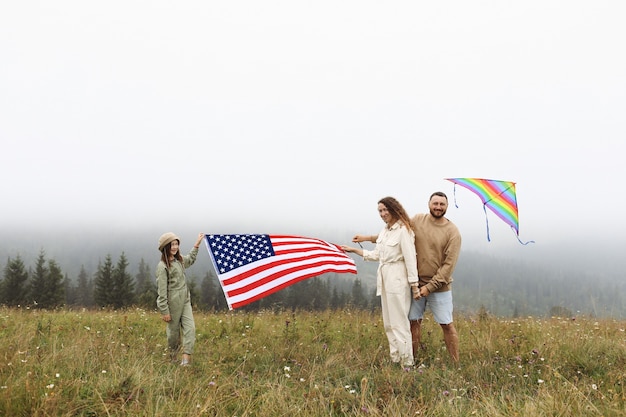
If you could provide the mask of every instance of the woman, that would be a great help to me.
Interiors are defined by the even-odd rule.
[[[410,226],[410,218],[402,206],[394,197],[385,197],[378,202],[378,212],[385,225],[377,237],[375,250],[371,251],[347,246],[342,246],[343,251],[357,253],[367,261],[380,261],[377,273],[377,290],[376,295],[381,296],[381,303],[385,332],[388,339],[392,361],[406,367],[411,367],[414,363],[412,348],[412,340],[408,315],[411,303],[411,287],[417,288],[418,278],[414,238],[414,234]]]
[[[168,232],[159,237],[158,248],[161,253],[161,259],[156,268],[157,286],[157,307],[167,325],[166,332],[171,359],[175,360],[177,352],[180,348],[181,333],[182,329],[182,358],[181,365],[185,366],[189,365],[195,342],[195,324],[193,316],[189,290],[186,283],[185,270],[195,262],[200,244],[205,234],[199,234],[198,238],[188,255],[182,256],[179,251],[180,240],[174,233]]]

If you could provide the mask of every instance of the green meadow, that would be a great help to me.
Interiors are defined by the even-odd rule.
[[[195,312],[197,338],[192,366],[182,367],[170,361],[166,347],[165,326],[156,312],[139,309],[123,311],[56,310],[52,311],[0,308],[0,415],[9,416],[335,416],[626,416],[626,321],[573,317],[503,319],[485,314],[454,318],[460,338],[461,362],[455,365],[448,359],[439,326],[428,317],[424,321],[423,345],[414,369],[404,369],[390,362],[380,312],[359,310],[230,312],[213,313]]]

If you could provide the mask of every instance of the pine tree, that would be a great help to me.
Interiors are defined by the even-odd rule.
[[[217,293],[214,282],[210,274],[207,272],[201,282],[200,289],[200,295],[198,307],[204,310],[210,310],[216,308],[216,298]]]
[[[32,275],[30,283],[29,294],[29,301],[30,299],[36,308],[41,301],[44,296],[46,289],[46,279],[48,272],[46,265],[45,254],[43,250],[41,250],[35,264],[35,269]]]
[[[79,306],[88,307],[93,307],[93,285],[92,281],[88,277],[88,275],[83,265],[82,265],[78,276],[78,280],[75,292],[75,304]]]
[[[150,280],[150,270],[147,264],[143,258],[141,258],[138,269],[138,272],[135,277],[135,286],[137,290],[137,296],[141,295],[140,294],[140,290],[145,286],[146,281]]]
[[[212,294],[210,301],[210,306],[217,311],[225,310],[228,309],[228,305],[220,283],[219,279],[213,270],[209,270],[207,273],[207,277],[210,281],[213,289]]]
[[[41,250],[36,262],[35,269],[33,273],[30,288],[30,298],[33,302],[35,308],[54,308],[60,306],[64,303],[64,297],[63,274],[61,269],[57,262],[53,260],[48,260],[46,265],[45,251]]]
[[[228,307],[226,300],[217,276],[213,270],[208,270],[201,282],[199,304],[201,308],[216,311],[226,310]]]
[[[63,281],[63,274],[61,268],[55,260],[49,259],[47,267],[47,273],[44,286],[45,290],[38,307],[43,308],[53,308],[61,306],[64,304],[65,296]]]
[[[379,308],[381,304],[380,297],[376,295],[376,288],[375,288],[370,292],[369,299],[369,308],[371,311],[375,311]]]
[[[330,307],[334,310],[336,310],[340,308],[342,303],[342,300],[340,296],[339,291],[337,286],[334,286],[332,292],[330,304]]]
[[[4,270],[4,279],[0,288],[0,303],[10,306],[17,306],[24,305],[27,301],[27,296],[28,290],[27,285],[28,275],[23,262],[19,255],[14,259],[9,258]]]
[[[305,294],[307,294],[307,289],[303,287],[306,283],[306,281],[301,281],[290,286],[275,293],[275,295],[280,296],[281,300],[281,304],[286,308],[293,310],[299,307],[303,307],[306,303]]]
[[[361,280],[357,278],[354,282],[352,288],[351,295],[351,299],[350,301],[353,306],[357,308],[367,308],[367,300],[365,297],[362,285]]]
[[[147,263],[142,258],[139,265],[139,270],[136,276],[136,298],[140,306],[147,308],[154,308],[157,296],[156,281],[152,279],[150,269]]]
[[[193,275],[191,275],[191,276],[187,281],[187,285],[189,290],[191,303],[194,309],[199,304],[200,296],[201,296],[198,284],[198,280],[197,276]]]
[[[73,306],[76,305],[76,289],[69,278],[69,277],[66,273],[65,276],[63,283],[65,296],[65,304],[69,306]]]
[[[95,277],[94,292],[94,300],[95,304],[101,307],[114,307],[114,301],[113,297],[114,293],[114,270],[111,255],[107,254],[104,263],[99,262]]]
[[[112,295],[113,300],[112,304],[114,308],[121,308],[128,307],[134,304],[135,298],[135,284],[133,278],[127,271],[128,261],[123,251],[116,266],[113,271],[114,291]]]
[[[314,288],[315,297],[313,301],[312,308],[317,311],[322,311],[327,309],[330,303],[330,286],[328,280],[324,281],[324,280],[318,278],[314,278],[313,288]]]

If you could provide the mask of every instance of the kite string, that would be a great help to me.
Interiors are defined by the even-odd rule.
[[[486,209],[486,203],[483,204],[483,208],[485,215],[486,222],[487,236],[487,240],[490,241],[489,227],[487,214]],[[456,183],[454,183],[453,188],[454,203],[456,208],[459,208],[457,203],[456,200]],[[519,241],[519,236],[518,239]]]
[[[514,227],[511,226],[511,228],[513,231],[518,241],[523,245],[528,245],[530,243],[535,243],[534,239],[526,242],[523,242],[519,237],[519,236]]]
[[[487,216],[487,211],[486,207],[487,203],[483,203],[483,210],[485,213],[485,222],[487,225],[487,241],[491,243],[491,239],[489,236],[489,219]],[[452,187],[452,193],[454,196],[454,207],[459,208],[459,206],[456,202],[456,182]],[[517,239],[519,240],[519,236]]]
[[[490,236],[489,229],[488,218],[486,210],[486,204],[493,199],[491,198],[483,204],[483,209],[485,213],[486,224],[487,234],[487,240],[490,241]],[[536,243],[532,240],[525,242],[523,242],[519,237],[518,231],[516,230],[514,226],[511,226],[511,230],[512,229],[519,243],[526,245],[530,243]],[[447,179],[453,182],[453,189],[454,203],[456,208],[460,208],[459,207],[456,200],[456,185],[458,184],[450,179]],[[511,185],[497,195],[499,196],[501,195],[513,186]]]
[[[486,210],[486,204],[483,204],[483,209],[485,214],[486,224],[487,236],[487,240],[490,241],[490,236],[489,229],[488,218]]]

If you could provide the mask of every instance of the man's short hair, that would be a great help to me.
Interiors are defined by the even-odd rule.
[[[432,200],[433,197],[436,196],[444,197],[446,200],[446,201],[448,200],[447,195],[443,192],[439,191],[435,191],[437,192],[432,193],[429,199],[429,201]]]

